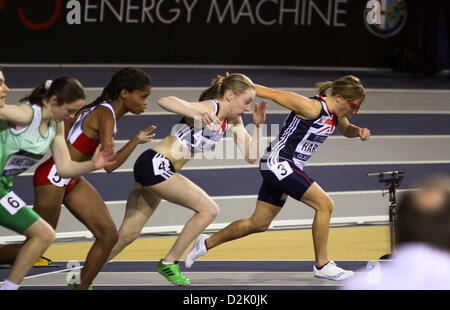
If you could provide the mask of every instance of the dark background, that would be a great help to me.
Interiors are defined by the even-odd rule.
[[[367,1],[357,0],[284,0],[267,0],[261,7],[260,14],[266,20],[277,20],[275,24],[268,26],[256,21],[253,25],[248,16],[241,16],[237,23],[232,23],[230,11],[220,23],[216,13],[208,24],[207,15],[214,0],[199,0],[192,11],[191,20],[187,23],[187,12],[182,0],[131,0],[130,4],[139,8],[131,11],[130,18],[139,20],[144,2],[149,6],[153,3],[151,13],[154,22],[125,23],[126,10],[120,22],[105,3],[103,21],[99,23],[102,0],[79,0],[81,7],[81,25],[69,25],[65,18],[70,10],[66,8],[67,0],[0,0],[0,18],[1,34],[0,63],[74,63],[211,64],[283,65],[388,67],[401,72],[413,72],[424,75],[432,75],[444,68],[448,68],[449,0],[406,0],[407,10],[406,24],[399,33],[389,38],[380,38],[369,32],[364,22],[364,9]],[[307,14],[308,8],[312,3],[326,16],[330,4],[331,10],[331,22],[328,26],[314,8],[311,14],[311,25],[299,16],[296,26],[293,13],[284,13],[282,25],[278,24],[281,5],[293,9],[298,1],[300,6],[299,14]],[[162,18],[169,19],[175,14],[171,9],[180,9],[180,17],[170,24],[164,23],[155,15],[158,3]],[[107,0],[119,12],[121,3],[127,7],[127,0]],[[236,17],[244,0],[231,0]],[[94,23],[85,21],[85,8],[87,4],[95,7],[88,10],[88,18],[98,20]],[[248,0],[254,17],[257,4],[264,0]],[[230,0],[216,0],[222,12]],[[344,10],[335,21],[333,16],[336,3],[339,10]],[[332,26],[335,22],[346,25],[342,27]],[[190,5],[195,0],[184,0]],[[25,23],[21,14],[30,22]],[[245,13],[247,7],[242,7]]]

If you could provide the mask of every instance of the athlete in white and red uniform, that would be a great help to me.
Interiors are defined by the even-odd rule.
[[[110,102],[104,102],[98,105],[93,106],[84,110],[80,113],[75,122],[70,129],[67,138],[67,143],[73,145],[71,146],[86,157],[92,157],[101,140],[98,137],[90,138],[82,130],[85,119],[93,110],[101,106],[105,107],[111,111],[114,122],[114,127],[113,138],[117,132],[116,115]],[[69,194],[79,179],[78,177],[72,178],[62,178],[58,176],[56,167],[52,156],[50,158],[40,165],[36,170],[33,179],[34,186],[47,185],[52,184],[59,187],[65,187],[65,195]]]
[[[337,281],[343,280],[351,276],[354,272],[345,270],[337,266],[333,261],[328,259],[327,247],[330,219],[334,204],[330,197],[325,192],[313,179],[303,171],[303,167],[324,141],[337,127],[343,135],[350,138],[359,137],[363,140],[367,140],[370,135],[370,130],[350,124],[346,117],[356,114],[365,96],[364,89],[358,78],[351,76],[345,76],[333,82],[318,83],[318,95],[309,98],[290,92],[272,89],[259,85],[255,85],[256,95],[261,97],[270,99],[291,111],[284,123],[277,141],[272,142],[260,160],[260,170],[263,180],[259,193],[255,211],[250,218],[236,221],[210,237],[204,234],[199,236],[185,258],[186,266],[190,267],[198,257],[206,255],[208,250],[228,241],[240,238],[253,233],[265,231],[286,202],[288,195],[302,202],[316,210],[312,228],[315,253],[315,264],[313,268],[314,276]],[[327,89],[331,89],[331,95],[327,94]]]
[[[55,228],[58,222],[61,210],[61,204],[65,205],[75,217],[81,221],[94,235],[95,240],[88,254],[80,276],[80,283],[69,283],[71,288],[80,289],[89,289],[92,282],[106,261],[118,237],[117,229],[109,213],[105,203],[93,186],[83,177],[75,179],[63,179],[59,177],[51,158],[36,169],[34,181],[35,198],[34,209],[39,215]],[[119,118],[128,112],[139,114],[145,111],[147,104],[147,99],[151,91],[151,78],[143,71],[133,68],[124,68],[115,74],[100,96],[92,103],[84,107],[76,114],[74,119],[65,119],[65,125],[68,130],[66,143],[73,161],[84,161],[92,156],[92,152],[96,145],[101,144],[102,146],[113,145],[114,136],[117,131],[116,123]],[[115,163],[104,167],[109,174],[122,165],[138,144],[152,141],[154,126],[141,131],[117,152]],[[9,251],[16,254],[21,245],[13,245],[0,249],[0,251]]]

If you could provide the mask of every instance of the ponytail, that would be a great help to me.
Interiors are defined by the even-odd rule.
[[[209,88],[203,91],[199,97],[199,101],[203,101],[208,100],[222,98],[224,94],[223,80],[225,79],[221,78],[217,80],[216,80],[214,84]]]
[[[331,88],[330,94],[333,96],[338,94],[342,96],[346,97],[351,101],[359,100],[362,104],[365,98],[365,91],[360,79],[355,76],[351,75],[346,75],[334,81],[328,81],[316,83],[316,92],[322,96],[327,96],[327,90]]]
[[[326,81],[324,82],[319,82],[315,84],[316,88],[316,93],[320,94],[322,96],[327,96],[327,91],[328,89],[333,87],[333,82],[331,81]]]
[[[250,88],[254,89],[254,85],[252,81],[246,76],[242,74],[238,73],[228,74],[225,78],[217,79],[214,84],[210,87],[202,92],[198,100],[201,101],[215,99],[222,99],[224,95],[226,90],[231,90],[238,95],[242,93],[246,90]]]
[[[132,68],[124,68],[115,73],[108,84],[103,90],[100,96],[96,98],[93,102],[83,107],[81,110],[93,107],[106,101],[110,102],[117,99],[119,96],[121,91],[125,89],[129,92],[133,92],[135,90],[142,90],[149,86],[152,87],[152,80],[150,76],[142,70],[136,68]]]
[[[86,94],[80,82],[76,79],[72,77],[59,77],[53,81],[49,80],[41,84],[34,89],[31,94],[22,98],[21,101],[27,101],[33,104],[38,105],[42,107],[44,103],[43,102],[49,100],[51,96],[56,95],[57,101],[57,105],[60,106],[66,103],[71,103],[78,100],[82,99],[82,100],[86,99]]]

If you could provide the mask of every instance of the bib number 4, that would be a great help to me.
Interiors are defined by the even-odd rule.
[[[170,164],[169,160],[163,157],[156,157],[152,159],[154,174],[156,175],[160,175],[166,172],[170,171]]]

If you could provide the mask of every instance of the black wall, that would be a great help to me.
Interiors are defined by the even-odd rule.
[[[366,17],[365,10],[366,1],[360,0],[137,0],[79,0],[81,24],[68,25],[67,16],[74,13],[73,7],[66,8],[67,0],[0,0],[0,63],[140,63],[237,64],[389,67],[395,50],[406,46],[412,48],[417,47],[419,0],[406,1],[407,15],[405,24],[397,34],[388,38],[379,37],[370,32],[364,21]],[[185,8],[192,5],[190,12]]]

